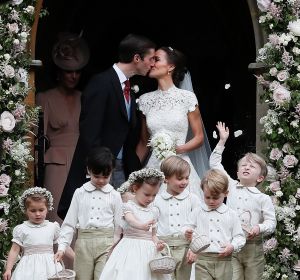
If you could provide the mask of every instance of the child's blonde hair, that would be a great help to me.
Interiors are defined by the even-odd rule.
[[[183,173],[187,171],[190,173],[191,167],[190,169],[190,164],[185,160],[178,156],[174,155],[175,156],[171,156],[163,160],[161,164],[160,169],[164,174],[167,179],[175,174],[177,176],[182,176]]]
[[[246,153],[241,159],[239,159],[237,164],[238,166],[239,167],[241,160],[245,159],[255,163],[259,165],[261,169],[260,176],[264,176],[262,177],[266,178],[268,172],[267,165],[264,159],[260,156],[258,154],[249,152],[250,153]]]
[[[225,173],[219,170],[215,169],[211,169],[207,171],[205,175],[201,181],[201,187],[203,191],[205,187],[206,188],[213,194],[211,195],[218,195],[222,193],[225,194],[228,192],[228,188],[229,182],[227,177]]]

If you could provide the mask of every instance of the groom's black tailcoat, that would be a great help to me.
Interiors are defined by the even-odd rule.
[[[131,93],[131,117],[129,121],[128,118],[122,88],[119,79],[115,71],[111,66],[108,70],[96,75],[92,78],[83,92],[82,99],[80,121],[79,127],[80,131],[78,142],[76,147],[70,169],[58,207],[58,214],[63,220],[67,212],[75,189],[82,186],[86,181],[86,156],[91,148],[99,146],[105,146],[109,148],[116,158],[123,145],[123,164],[126,177],[132,172],[141,168],[140,162],[136,154],[135,149],[139,137],[135,98]]]

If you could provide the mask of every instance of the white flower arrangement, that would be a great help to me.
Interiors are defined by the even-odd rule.
[[[44,188],[38,187],[33,187],[24,191],[22,195],[18,198],[19,205],[23,213],[25,213],[26,209],[25,204],[26,199],[30,196],[35,194],[39,194],[43,196],[44,196],[47,201],[48,206],[48,210],[53,210],[53,197],[51,193],[51,192]]]
[[[176,155],[175,145],[175,141],[174,140],[170,134],[164,131],[160,131],[162,132],[155,133],[151,138],[149,141],[148,146],[150,146],[153,150],[153,152],[157,159],[161,161],[168,157],[172,155]]]
[[[28,162],[33,160],[32,143],[28,136],[34,130],[37,123],[39,109],[36,106],[26,105],[25,99],[28,95],[30,89],[29,81],[30,51],[27,47],[31,31],[31,27],[34,21],[34,12],[36,4],[36,0],[13,0],[5,1],[0,6],[0,24],[1,36],[6,39],[1,41],[0,48],[0,141],[1,158],[0,187],[0,242],[1,246],[0,255],[0,274],[3,274],[5,260],[11,245],[11,238],[13,229],[15,225],[22,222],[23,216],[16,202],[23,191],[29,185],[31,173],[28,167]]]
[[[131,90],[134,92],[132,93],[136,93],[135,94],[139,92],[139,86],[137,85],[133,85],[131,88]]]

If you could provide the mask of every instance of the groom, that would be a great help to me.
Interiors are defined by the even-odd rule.
[[[156,45],[152,41],[145,37],[134,34],[129,34],[120,42],[118,51],[119,57],[119,62],[114,64],[111,68],[101,73],[94,76],[90,81],[83,92],[80,119],[80,134],[71,165],[70,169],[58,207],[58,214],[63,220],[67,212],[75,189],[82,186],[86,181],[86,157],[90,149],[97,146],[106,146],[111,150],[116,159],[116,167],[113,172],[111,183],[116,189],[123,183],[131,172],[140,169],[141,165],[135,151],[137,117],[136,114],[136,103],[135,98],[130,92],[130,88],[128,84],[128,79],[135,75],[139,75],[146,76],[151,68],[154,64],[154,57]]]

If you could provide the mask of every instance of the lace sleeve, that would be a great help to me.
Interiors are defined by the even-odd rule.
[[[186,108],[187,112],[191,112],[195,110],[198,105],[198,101],[195,94],[192,92],[186,91]]]
[[[139,110],[140,110],[145,116],[147,112],[147,108],[146,97],[145,99],[146,94],[142,95],[137,101],[137,105]]]

